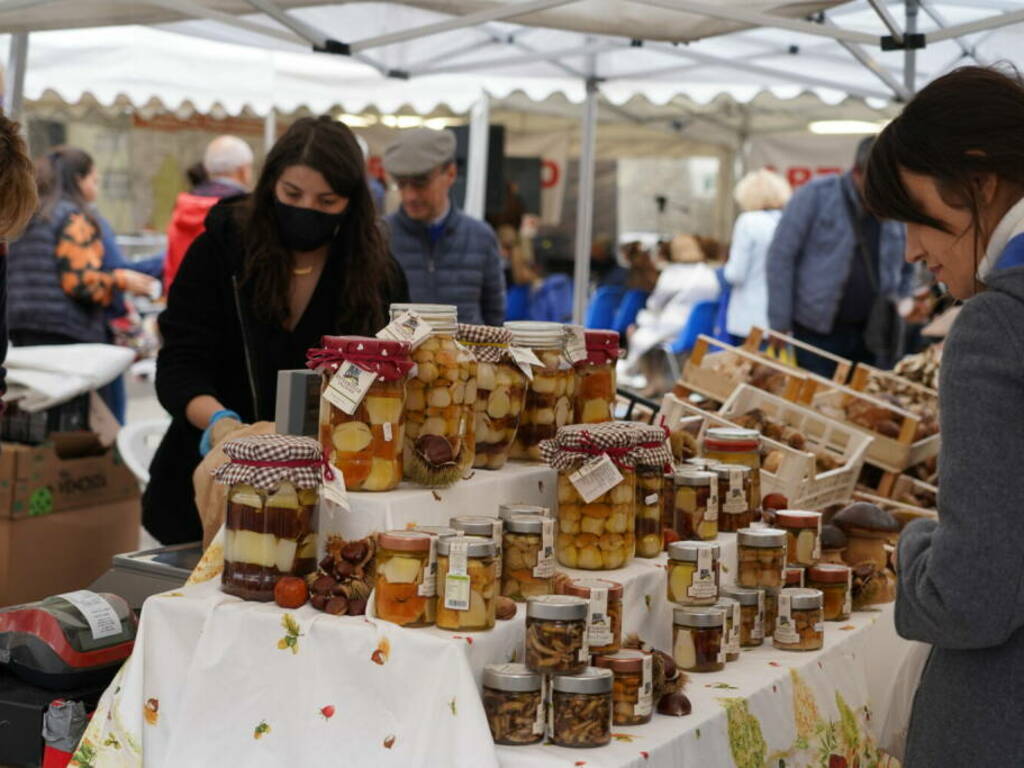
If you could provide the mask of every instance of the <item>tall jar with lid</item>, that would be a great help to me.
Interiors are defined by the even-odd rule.
[[[488,665],[483,669],[482,684],[482,701],[494,742],[505,745],[521,745],[538,743],[543,740],[545,731],[545,706],[542,676],[529,670],[524,664],[510,663]]]
[[[744,528],[737,533],[737,568],[736,581],[740,586],[750,588],[781,588],[784,583],[786,563],[785,532],[770,528]]]
[[[415,627],[426,626],[433,623],[435,594],[436,543],[428,533],[400,530],[378,534],[378,548],[376,554],[376,576],[374,588],[374,607],[376,617],[402,626]]]
[[[787,535],[787,563],[807,567],[815,565],[821,558],[821,536],[822,516],[820,512],[799,510],[777,510],[773,524],[775,527],[785,531]]]
[[[706,430],[703,443],[703,453],[705,458],[717,461],[723,464],[737,464],[746,466],[751,470],[749,500],[750,509],[760,510],[761,502],[760,473],[760,450],[761,436],[757,430],[731,427],[711,427]]]
[[[473,405],[476,399],[476,360],[468,350],[457,342],[457,308],[452,305],[408,304],[392,304],[390,308],[392,323],[380,333],[386,335],[392,326],[409,323],[409,313],[413,313],[430,327],[429,334],[415,346],[412,356],[417,368],[407,384],[405,437],[403,455],[405,477],[428,487],[444,487],[460,479],[472,466],[475,456],[474,428],[475,424]]]
[[[437,540],[438,557],[436,627],[456,631],[479,631],[493,628],[496,617],[496,601],[499,591],[499,581],[496,568],[496,547],[493,540],[466,536],[455,536]]]
[[[247,600],[271,601],[276,580],[285,575],[305,576],[316,569],[317,539],[316,508],[325,473],[334,478],[333,471],[324,469],[321,446],[312,438],[267,434],[230,439],[222,447],[229,460],[214,471],[215,481],[228,487],[225,521],[223,591]]]
[[[674,504],[676,529],[681,539],[710,541],[718,537],[719,515],[718,478],[716,473],[694,469],[681,469],[674,474]]]
[[[406,390],[406,379],[413,366],[409,342],[354,336],[323,336],[319,348],[310,349],[307,354],[307,365],[319,371],[322,379],[319,424],[320,442],[331,463],[341,471],[348,491],[388,491],[397,486],[403,476],[403,451]]]
[[[549,734],[553,743],[559,746],[579,748],[604,746],[610,742],[613,717],[613,694],[614,674],[610,669],[588,667],[577,675],[555,675],[552,680]]]
[[[541,460],[540,443],[544,440],[553,438],[559,428],[571,423],[573,418],[573,399],[576,387],[575,371],[565,355],[565,333],[563,324],[537,321],[511,321],[504,324],[512,333],[512,345],[529,350],[538,362],[528,364],[531,373],[528,377],[525,403],[511,453],[512,458]]]
[[[633,559],[635,546],[636,467],[638,463],[669,464],[672,458],[665,444],[665,434],[661,428],[638,422],[607,422],[593,425],[574,425],[561,428],[554,439],[541,443],[543,458],[558,472],[559,526],[556,547],[559,562],[567,567],[594,570],[607,570],[621,568]]]
[[[719,516],[718,529],[724,532],[734,532],[753,524],[755,507],[751,503],[751,486],[753,471],[748,467],[736,464],[718,464],[713,469],[718,478]]]
[[[613,420],[616,395],[616,363],[620,354],[618,333],[610,330],[585,330],[586,357],[575,365],[577,377],[576,395],[574,401],[574,423],[597,423]]]
[[[613,654],[621,648],[623,615],[623,599],[624,589],[621,583],[605,579],[591,578],[573,580],[564,589],[565,594],[583,598],[588,601],[587,631],[588,644],[592,654]]]
[[[677,604],[691,606],[711,606],[717,602],[719,593],[720,573],[720,548],[717,543],[711,542],[677,541],[669,544],[668,551],[667,578],[667,599]]]
[[[458,339],[476,358],[476,397],[473,404],[474,414],[475,458],[474,468],[500,469],[508,459],[524,405],[527,379],[513,356],[511,331],[505,328],[480,325],[458,324]]]
[[[685,671],[701,673],[721,671],[725,665],[725,616],[722,611],[712,606],[702,607],[676,607],[673,612],[673,658],[678,667]]]
[[[554,590],[553,578],[555,569],[554,538],[554,528],[555,522],[552,518],[538,515],[513,515],[504,521],[503,546],[503,563],[501,571],[501,594],[517,601],[524,601],[532,596],[552,594]]]
[[[653,713],[653,660],[651,654],[638,650],[626,649],[613,654],[604,654],[595,656],[593,666],[612,670],[614,675],[613,690],[613,724],[626,726],[644,724],[650,721]]]

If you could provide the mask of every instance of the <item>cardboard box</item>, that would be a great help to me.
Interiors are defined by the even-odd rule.
[[[18,519],[0,519],[0,606],[30,602],[54,594],[85,588],[110,568],[112,556],[138,549],[141,508],[137,486],[135,496],[129,499],[71,510],[58,514]]]

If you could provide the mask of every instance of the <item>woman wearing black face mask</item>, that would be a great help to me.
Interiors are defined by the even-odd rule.
[[[386,324],[389,303],[409,300],[404,275],[383,244],[366,180],[363,157],[352,132],[342,123],[324,117],[300,119],[274,144],[251,196],[229,199],[212,208],[205,222],[206,231],[192,244],[172,285],[167,308],[158,321],[164,342],[158,361],[156,388],[161,402],[174,419],[150,466],[151,479],[143,498],[143,522],[150,533],[165,544],[198,540],[203,535],[194,500],[192,475],[202,455],[242,423],[274,419],[277,370],[304,368],[306,351],[325,334],[373,334]]]

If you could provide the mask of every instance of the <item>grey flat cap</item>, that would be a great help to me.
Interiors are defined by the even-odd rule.
[[[435,168],[453,160],[455,156],[456,144],[455,134],[449,130],[434,130],[426,128],[417,128],[402,131],[396,141],[389,146],[384,153],[383,164],[386,171],[394,177],[408,177],[425,175]]]

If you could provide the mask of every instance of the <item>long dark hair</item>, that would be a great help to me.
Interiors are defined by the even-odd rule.
[[[375,208],[367,186],[364,159],[354,135],[346,125],[327,116],[298,119],[275,144],[268,155],[248,206],[243,213],[247,257],[244,281],[252,293],[254,307],[264,320],[282,324],[288,319],[288,290],[293,266],[293,255],[283,246],[278,230],[275,213],[275,185],[286,167],[305,165],[321,173],[333,192],[349,200],[339,228],[330,246],[329,259],[341,259],[341,294],[338,298],[338,331],[372,333],[386,324],[386,309],[381,299],[380,285],[391,277],[391,267],[382,235],[377,225]]]
[[[71,202],[91,219],[90,204],[84,199],[80,187],[80,181],[92,172],[94,165],[93,158],[84,150],[69,146],[61,146],[53,148],[36,161],[36,180],[40,204],[39,214],[46,219],[50,218],[56,205],[63,199]]]

